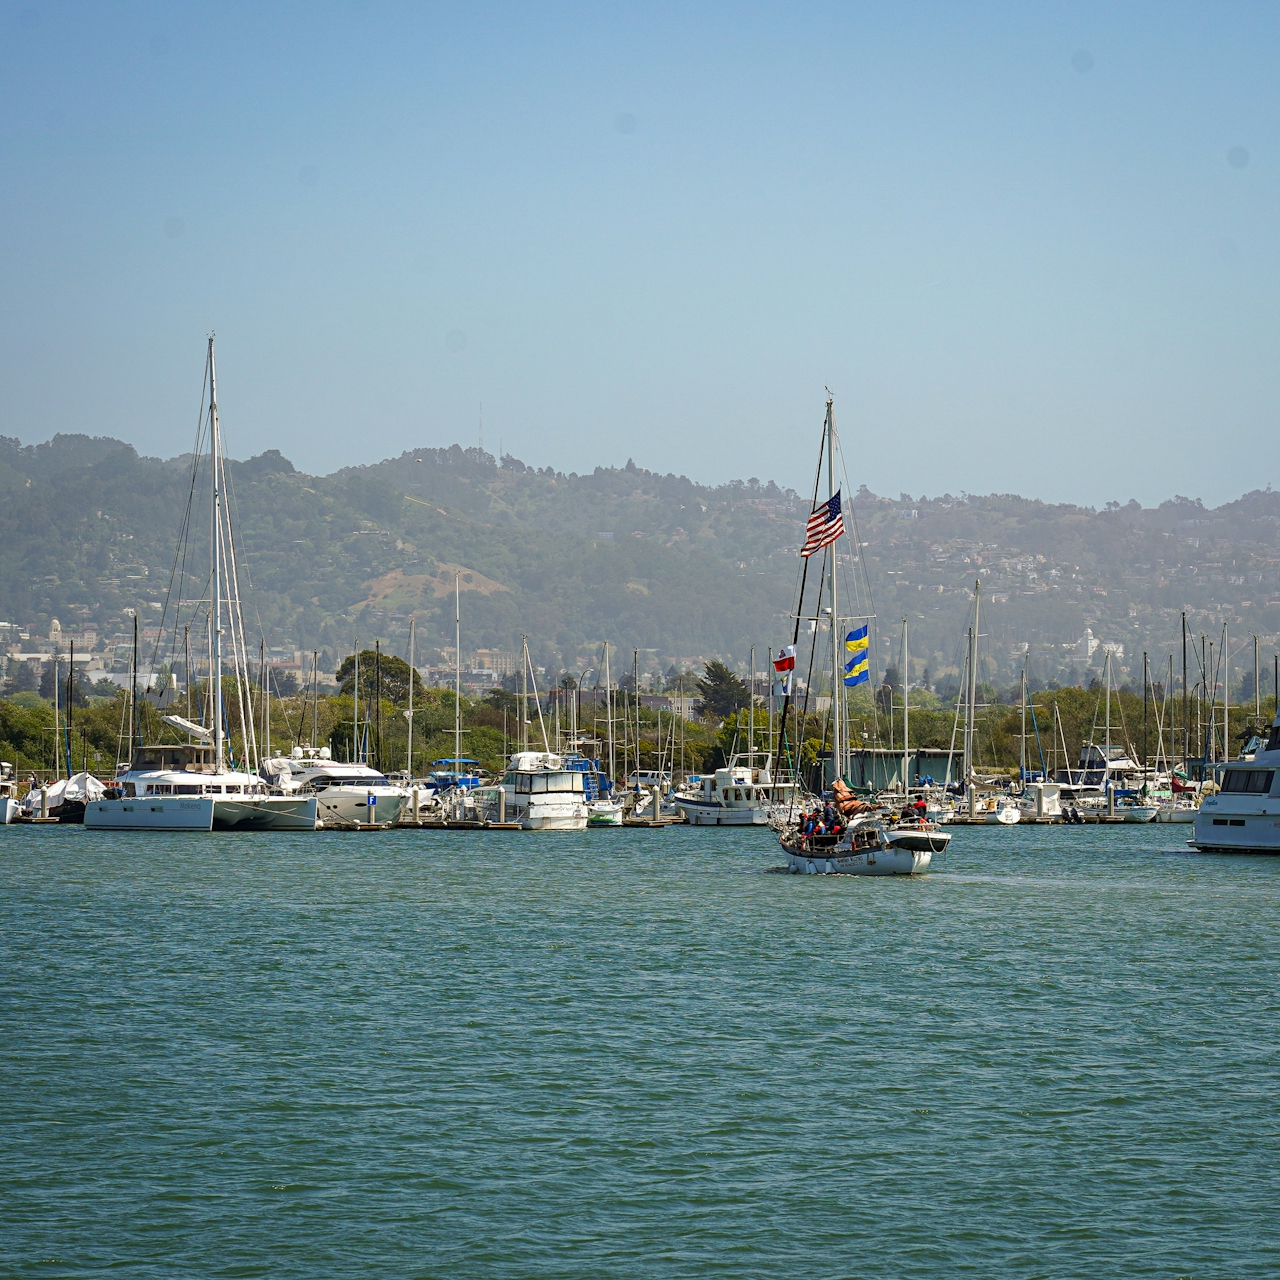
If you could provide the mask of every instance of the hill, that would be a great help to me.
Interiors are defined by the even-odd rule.
[[[240,534],[248,631],[263,634],[278,656],[319,648],[329,672],[358,634],[404,652],[409,615],[414,615],[426,659],[452,645],[454,573],[462,575],[463,649],[516,652],[523,632],[540,664],[555,670],[594,661],[604,639],[628,655],[639,648],[651,670],[718,657],[744,664],[749,646],[777,644],[788,635],[806,498],[755,479],[715,487],[627,466],[568,475],[458,446],[415,450],[369,466],[310,477],[274,450],[228,466]],[[1112,504],[1101,511],[1004,495],[887,499],[862,488],[853,501],[881,632],[880,670],[888,663],[902,615],[912,618],[913,679],[955,673],[975,577],[984,581],[985,678],[1009,680],[1029,643],[1036,682],[1074,683],[1096,670],[1104,643],[1124,648],[1116,663],[1133,679],[1144,646],[1160,662],[1178,638],[1180,611],[1214,641],[1228,622],[1234,650],[1256,632],[1269,655],[1280,627],[1280,494],[1258,490],[1212,511],[1182,496],[1153,508]],[[0,436],[0,618],[32,637],[47,636],[52,618],[104,649],[127,630],[132,609],[152,632],[163,613],[177,538],[191,496],[192,562],[203,572],[204,481],[192,485],[191,458],[148,459],[118,440],[63,434],[36,446]]]

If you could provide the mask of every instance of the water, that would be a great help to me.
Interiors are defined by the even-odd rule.
[[[779,859],[767,831],[586,832],[579,836],[410,832],[379,835],[133,837],[50,827],[0,831],[0,1274],[19,1276],[528,1277],[1270,1277],[1278,1274],[1280,859],[1203,857],[1185,852],[1186,827],[959,830],[934,875],[909,881],[759,875]]]

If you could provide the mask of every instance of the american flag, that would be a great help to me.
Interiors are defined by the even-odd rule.
[[[806,531],[806,539],[800,553],[804,558],[835,542],[845,532],[841,510],[841,495],[838,490],[832,497],[814,510],[809,518]]]

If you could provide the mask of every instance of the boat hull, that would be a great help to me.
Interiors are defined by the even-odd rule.
[[[806,853],[787,850],[788,869],[795,874],[832,874],[866,876],[891,876],[920,874],[928,869],[933,855],[931,851],[891,847],[883,849],[822,853]]]
[[[314,796],[317,817],[326,828],[339,829],[369,825],[381,825],[397,821],[410,800],[409,792],[394,788],[353,786],[330,786],[317,791]],[[376,798],[376,804],[371,806],[367,803],[370,793]]]
[[[1190,843],[1198,850],[1204,852],[1236,852],[1280,854],[1280,828],[1275,817],[1270,815],[1213,815],[1202,811],[1196,818]]]
[[[938,830],[922,829],[918,828],[889,828],[885,834],[891,848],[934,854],[939,854],[945,850],[953,837],[951,833]]]
[[[687,822],[692,825],[767,825],[769,819],[764,809],[756,807],[745,807],[739,808],[727,807],[719,803],[673,797],[672,802],[685,816]]]
[[[1162,809],[1158,810],[1153,820],[1158,823],[1181,824],[1189,825],[1193,824],[1198,813],[1197,809]]]
[[[316,797],[263,797],[243,800],[206,796],[188,797],[153,797],[92,801],[85,808],[84,825],[89,829],[193,831],[229,830],[316,830]]]

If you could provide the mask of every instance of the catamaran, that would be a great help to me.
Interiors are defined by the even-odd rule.
[[[88,828],[142,830],[200,830],[231,829],[316,830],[316,796],[270,795],[266,782],[248,768],[229,767],[222,680],[224,611],[227,606],[238,692],[247,686],[231,525],[224,498],[226,482],[217,409],[214,339],[209,337],[205,375],[209,396],[209,454],[211,493],[211,640],[210,644],[211,728],[172,714],[161,717],[166,724],[187,736],[188,742],[144,744],[131,736],[131,760],[119,768],[107,797],[86,804],[83,824]],[[242,714],[241,720],[251,726],[253,717]]]

